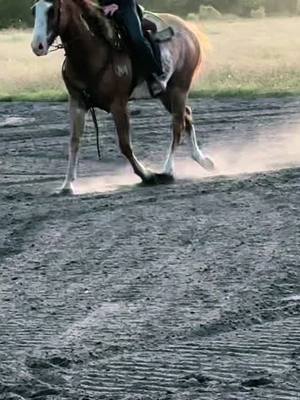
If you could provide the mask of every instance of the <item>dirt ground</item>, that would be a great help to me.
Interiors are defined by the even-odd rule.
[[[172,185],[147,187],[140,186],[119,153],[110,117],[100,113],[102,161],[97,161],[94,131],[90,120],[84,137],[79,171],[81,179],[76,188],[78,195],[73,197],[55,197],[51,194],[62,182],[66,166],[67,142],[67,106],[63,104],[1,104],[0,112],[0,399],[77,400],[207,400],[300,399],[300,218],[300,99],[235,100],[196,100],[192,102],[198,134],[206,150],[216,161],[218,171],[211,177],[190,160],[188,143],[178,150],[177,170],[178,178]],[[170,138],[170,120],[156,103],[144,102],[132,105],[134,146],[139,157],[157,169],[162,164]]]

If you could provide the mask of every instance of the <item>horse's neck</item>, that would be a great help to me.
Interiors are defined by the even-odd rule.
[[[89,30],[80,19],[73,20],[69,19],[65,25],[65,29],[61,32],[60,36],[66,52],[66,56],[75,68],[81,70],[88,69],[90,63],[94,64],[95,57],[97,57],[97,63],[100,70],[101,66],[101,63],[104,63],[109,51],[108,46],[104,39],[97,38],[97,42]]]

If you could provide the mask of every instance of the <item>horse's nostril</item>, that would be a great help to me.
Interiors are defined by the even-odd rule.
[[[38,50],[43,50],[43,45],[44,44],[40,43],[38,48],[40,49]]]

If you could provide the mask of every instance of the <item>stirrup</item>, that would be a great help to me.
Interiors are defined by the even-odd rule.
[[[169,27],[162,30],[163,31],[159,31],[152,33],[152,35],[153,39],[158,43],[162,43],[166,42],[171,41],[174,36],[175,36],[175,32],[173,28],[171,27]]]
[[[148,83],[149,90],[152,97],[155,98],[159,96],[166,91],[166,85],[164,81],[165,77],[165,75],[163,74],[159,76],[157,74],[153,74],[152,77],[152,78]]]

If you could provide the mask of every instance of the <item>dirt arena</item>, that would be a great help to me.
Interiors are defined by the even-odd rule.
[[[119,153],[111,118],[99,112],[103,160],[97,161],[94,130],[90,119],[84,136],[79,169],[80,179],[76,186],[77,197],[56,197],[52,195],[63,181],[66,165],[68,134],[67,104],[2,103],[0,112],[0,399],[73,400],[254,400],[300,400],[300,138],[300,98],[251,100],[192,100],[198,136],[208,154],[216,160],[217,172],[210,176],[191,160],[188,141],[177,151],[177,181],[171,185],[147,187],[141,186]],[[157,103],[144,102],[132,105],[134,147],[138,156],[155,169],[161,169],[170,139],[170,119]]]

